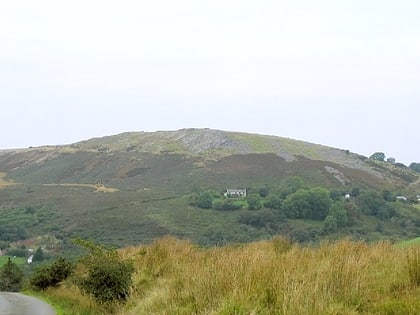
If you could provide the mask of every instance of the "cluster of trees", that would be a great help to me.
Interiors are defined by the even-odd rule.
[[[244,198],[233,198],[225,197],[221,194],[210,191],[205,191],[193,194],[191,198],[191,204],[201,208],[223,210],[254,210],[252,211],[242,211],[238,219],[239,223],[246,225],[272,235],[282,233],[292,227],[291,233],[299,239],[306,239],[316,235],[323,235],[338,232],[344,228],[354,226],[364,216],[373,216],[380,220],[386,220],[390,222],[391,217],[396,222],[402,214],[401,210],[402,204],[397,202],[396,194],[388,190],[380,192],[369,190],[363,190],[356,187],[349,191],[341,190],[330,190],[320,187],[306,187],[300,177],[291,177],[280,187],[263,186],[258,189],[248,189],[248,196]],[[296,224],[290,223],[296,220],[307,220],[309,226],[313,226],[315,230],[307,231],[295,231]],[[322,224],[314,223],[321,220]]]
[[[369,158],[369,159],[377,161],[386,162],[393,164],[394,164],[397,166],[405,167],[407,166],[401,163],[396,163],[396,159],[391,157],[387,158],[386,157],[385,153],[381,152],[374,152]],[[417,172],[420,172],[420,163],[419,163],[414,162],[409,165],[409,168]]]

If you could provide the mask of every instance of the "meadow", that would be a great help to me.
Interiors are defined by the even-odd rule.
[[[186,241],[170,238],[164,238],[147,245],[125,248],[119,251],[122,258],[131,259],[136,269],[132,294],[127,303],[106,308],[97,304],[87,296],[81,295],[70,278],[59,287],[43,292],[43,296],[61,308],[63,314],[115,314],[119,315],[142,314],[220,314],[224,315],[243,314],[382,314],[420,314],[420,249],[418,245],[399,247],[387,242],[368,243],[345,240],[334,242],[325,242],[316,246],[300,246],[289,242],[283,238],[277,237],[270,240],[219,247],[203,248]]]

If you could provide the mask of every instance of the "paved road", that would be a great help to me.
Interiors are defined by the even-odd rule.
[[[33,297],[23,295],[18,293],[0,292],[0,315],[54,315],[56,314],[53,308],[48,304],[40,300]]]

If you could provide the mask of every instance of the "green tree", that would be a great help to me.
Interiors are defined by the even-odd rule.
[[[283,203],[283,209],[289,218],[303,218],[315,220],[324,220],[328,213],[332,202],[328,190],[318,187],[307,190],[302,189],[293,194],[288,196]]]
[[[414,162],[410,164],[409,167],[411,169],[417,172],[420,172],[420,163],[416,163]]]
[[[370,156],[370,159],[378,161],[383,161],[381,162],[385,161],[385,154],[382,152],[376,152]]]
[[[1,268],[0,273],[0,291],[18,291],[21,289],[23,280],[23,273],[21,269],[12,261],[10,257],[9,256],[7,263]]]
[[[266,185],[262,187],[259,190],[259,195],[263,198],[267,197],[270,191],[270,187]]]
[[[330,210],[329,215],[334,217],[336,220],[337,227],[343,227],[347,226],[348,222],[348,218],[347,211],[345,208],[345,204],[342,202],[336,202],[331,206]]]
[[[248,209],[252,210],[256,210],[261,209],[262,205],[262,203],[261,199],[259,195],[251,195],[247,196],[246,200],[248,204]]]
[[[41,247],[38,247],[38,248],[35,252],[33,256],[33,262],[41,262],[45,260],[45,256],[44,252]]]
[[[301,177],[297,176],[292,176],[294,177],[289,177],[285,180],[285,184],[283,188],[281,190],[280,195],[283,199],[284,198],[289,195],[297,192],[298,190],[303,189],[304,185],[303,179]]]
[[[275,209],[281,209],[282,204],[282,200],[279,196],[275,195],[270,195],[266,201],[264,202],[264,206],[268,208]]]
[[[213,200],[213,196],[208,192],[203,192],[199,194],[197,201],[197,206],[204,209],[210,209],[212,206]]]
[[[396,201],[396,197],[391,191],[387,190],[383,190],[382,195],[384,200],[389,202],[393,202]]]
[[[338,226],[337,221],[337,219],[332,215],[328,215],[325,219],[323,223],[323,228],[326,233],[332,233],[336,231]]]

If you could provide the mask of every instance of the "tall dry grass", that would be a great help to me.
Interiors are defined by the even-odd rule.
[[[127,248],[121,251],[121,255],[134,260],[137,271],[134,278],[135,288],[132,296],[127,304],[115,310],[116,314],[132,315],[137,314],[226,314],[382,314],[420,314],[420,284],[415,280],[420,267],[418,259],[419,248],[398,248],[386,242],[371,244],[346,240],[333,243],[324,243],[315,247],[300,247],[289,243],[281,238],[247,244],[204,249],[187,242],[171,238],[165,238],[147,246]]]

